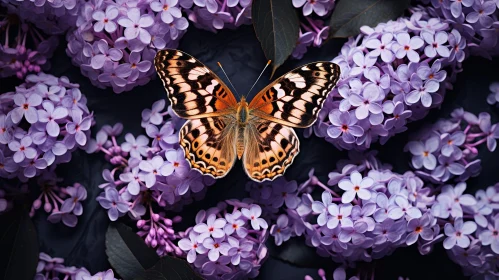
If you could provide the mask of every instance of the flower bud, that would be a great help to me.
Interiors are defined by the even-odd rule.
[[[160,217],[158,214],[155,213],[151,215],[153,220],[156,222],[158,222]]]
[[[40,199],[36,199],[33,203],[33,208],[37,210],[41,207],[41,203],[42,203]]]
[[[137,226],[138,228],[142,228],[146,223],[146,221],[142,220],[138,220],[137,222]]]
[[[173,225],[171,224],[173,224],[171,219],[165,218],[164,220],[164,224],[169,227]]]
[[[49,211],[50,213],[52,209],[52,205],[51,204],[47,202],[47,203],[44,204],[44,208],[45,212],[49,213]]]

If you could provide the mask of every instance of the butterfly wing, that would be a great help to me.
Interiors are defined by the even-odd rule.
[[[203,173],[211,176],[215,178],[220,178],[225,176],[232,167],[237,156],[235,142],[237,130],[236,123],[230,116],[222,116],[218,117],[209,117],[205,118],[188,120],[183,126],[180,131],[180,144],[184,151],[186,158],[192,167],[197,169]]]
[[[232,112],[237,105],[237,100],[229,89],[217,75],[203,64],[190,55],[178,50],[167,49],[156,52],[155,60],[155,68],[164,85],[171,103],[173,111],[181,118],[192,119],[217,116],[223,115]]]
[[[315,62],[297,68],[280,77],[257,94],[249,104],[249,124],[245,130],[246,148],[243,158],[243,163],[247,174],[255,181],[271,180],[283,174],[292,163],[295,157],[299,152],[299,140],[292,127],[310,127],[316,120],[319,112],[327,96],[334,87],[340,76],[340,69],[338,65],[328,62]]]
[[[266,87],[255,96],[249,105],[250,114],[255,116],[291,127],[296,127],[303,128],[311,126],[316,120],[319,112],[327,96],[331,91],[337,82],[340,76],[340,69],[338,65],[330,62],[313,62],[295,69],[280,77]]]
[[[292,163],[295,157],[299,152],[299,140],[293,129],[285,126],[282,124],[262,119],[257,117],[253,117],[249,124],[245,129],[245,152],[243,158],[243,164],[246,172],[249,177],[254,180],[260,182],[267,180],[272,180],[277,177],[283,175],[285,171]]]

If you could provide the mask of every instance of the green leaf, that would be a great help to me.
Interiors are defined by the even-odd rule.
[[[165,256],[157,263],[153,267],[149,269],[141,276],[136,278],[135,280],[202,280],[203,278],[193,270],[189,264],[184,260],[175,257]]]
[[[340,0],[337,4],[334,10],[329,23],[330,29],[329,34],[329,38],[343,38],[356,35],[360,33],[360,28],[366,25],[371,27],[375,27],[379,23],[388,21],[400,17],[410,4],[410,0]]]
[[[135,233],[128,227],[120,223],[114,223],[109,225],[106,235],[106,254],[111,265],[120,276],[125,280],[131,280],[143,274],[148,269],[154,266],[154,265],[159,259],[154,249],[147,246],[140,236]]]
[[[271,60],[273,68],[272,75],[279,66],[282,65],[292,52],[295,47],[299,37],[299,21],[296,9],[293,6],[291,0],[254,0],[252,4],[252,20],[256,35],[261,44],[263,50],[267,59]]]
[[[0,279],[8,280],[33,279],[35,275],[39,257],[39,247],[37,235],[34,225],[29,216],[28,212],[23,204],[16,202],[14,208],[7,212],[0,215],[0,275]]]

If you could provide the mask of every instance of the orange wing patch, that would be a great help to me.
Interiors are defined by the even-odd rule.
[[[165,49],[158,52],[155,58],[155,66],[158,73],[168,94],[174,112],[180,117],[188,119],[208,117],[209,116],[218,116],[230,113],[237,105],[237,100],[221,79],[204,65],[193,57],[180,51],[176,50]]]

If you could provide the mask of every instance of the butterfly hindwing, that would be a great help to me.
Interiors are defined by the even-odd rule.
[[[339,78],[340,74],[340,69],[338,65],[330,62],[314,62],[302,66],[291,71],[280,77],[266,87],[255,96],[249,105],[250,114],[291,127],[298,127],[302,128],[311,126],[316,120],[319,112],[327,96],[332,90]]]
[[[232,167],[236,158],[235,138],[237,131],[233,121],[227,117],[206,117],[208,118],[193,119],[186,122],[181,129],[179,134],[180,144],[184,151],[186,158],[192,167],[215,178],[220,178],[225,176]]]
[[[155,57],[155,64],[156,70],[160,77],[167,92],[174,112],[180,117],[189,119],[223,115],[234,109],[237,105],[237,101],[233,94],[216,74],[203,64],[191,56],[178,50],[165,49],[158,52]]]
[[[295,157],[299,152],[299,140],[293,129],[285,126],[281,124],[261,119],[255,118],[254,122],[249,124],[245,131],[245,152],[243,158],[243,164],[246,172],[249,177],[256,181],[272,180],[277,177],[283,175],[285,171],[292,163]]]

